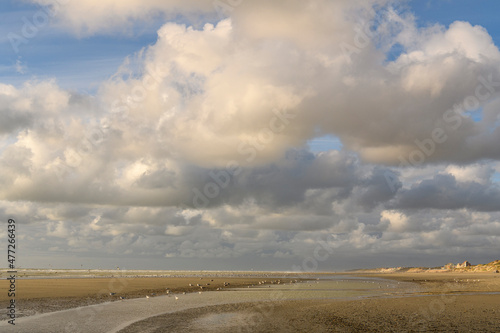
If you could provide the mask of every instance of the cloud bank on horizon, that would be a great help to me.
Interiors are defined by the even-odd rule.
[[[0,216],[14,218],[26,223],[26,254],[45,253],[48,258],[69,253],[77,257],[147,257],[184,259],[197,258],[212,259],[245,267],[257,264],[255,258],[265,259],[284,270],[312,255],[320,239],[328,239],[332,252],[319,269],[327,270],[336,265],[348,268],[368,262],[373,266],[410,259],[420,263],[430,255],[493,259],[500,250],[500,52],[486,28],[466,22],[420,27],[410,11],[390,0],[356,1],[202,1],[30,0],[54,11],[52,24],[84,39],[103,34],[127,34],[154,15],[166,21],[157,33],[157,41],[124,59],[122,66],[91,95],[69,91],[53,80],[29,80],[22,85],[0,84]],[[339,138],[342,148],[312,153],[307,143],[324,136]]]

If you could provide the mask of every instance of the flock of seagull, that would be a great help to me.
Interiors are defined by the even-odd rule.
[[[208,286],[210,286],[210,283],[205,283],[207,284],[203,285],[199,283],[195,284],[189,283],[188,286],[191,287],[197,287],[201,290],[197,293],[202,295],[202,291]],[[272,284],[282,284],[282,281],[278,279],[278,280],[273,281],[269,281],[269,282],[265,280],[261,281],[258,282],[259,285],[263,285],[267,283]],[[166,288],[166,295],[170,297],[171,296],[171,292],[169,288]],[[223,282],[223,286],[228,288],[231,284],[228,282]],[[153,293],[150,295],[145,295],[146,299],[148,299],[153,296],[157,296],[155,295],[157,294]],[[119,296],[119,300],[124,300],[127,299],[123,296]],[[291,284],[296,283],[299,281],[297,280],[293,280],[289,283]],[[113,292],[110,292],[109,294],[110,296],[114,296],[117,294]],[[215,289],[219,291],[223,290],[222,286]],[[174,296],[175,300],[179,300],[179,296]],[[255,286],[253,285],[249,286],[248,287],[248,288],[253,287]],[[181,294],[186,295],[186,291]],[[215,281],[212,278],[211,282]]]
[[[195,285],[189,282],[188,287],[197,287],[201,290],[197,293],[202,295],[202,291],[208,286],[210,286],[210,283],[206,283],[204,286],[199,283]],[[264,285],[268,283],[271,284],[278,284],[278,285],[282,284],[282,280],[268,281],[264,280],[257,283],[260,285]],[[470,279],[464,280],[454,279],[454,282],[479,282],[480,280],[468,280]],[[166,288],[166,295],[170,297],[171,296],[171,292],[169,288]],[[230,286],[230,282],[223,282],[223,286],[226,287]],[[148,299],[152,296],[157,296],[153,293],[150,295],[145,295],[146,299]],[[292,280],[289,284],[297,283],[299,280]],[[125,300],[125,296],[119,296],[119,300]],[[215,289],[218,291],[223,290],[222,286]],[[114,296],[117,294],[113,292],[110,292],[109,295]],[[175,300],[179,300],[179,296],[174,296]],[[387,285],[388,288],[395,287],[388,284]],[[373,281],[364,281],[370,283],[376,283]],[[377,288],[383,288],[380,284]],[[253,285],[247,287],[249,288],[255,286]],[[186,295],[186,291],[181,294]],[[397,282],[398,286],[401,282]],[[212,283],[215,280],[211,280]]]
[[[166,288],[166,296],[167,294],[170,298],[171,292],[169,288],[168,288]],[[205,287],[200,284],[196,284],[196,287],[198,287],[202,290],[205,288]],[[146,299],[148,299],[152,296],[156,296],[155,292],[150,295],[146,295]],[[223,282],[224,287],[226,287],[230,286],[230,283],[228,282]],[[113,292],[109,292],[110,297],[111,296],[115,296],[117,294]],[[126,298],[123,296],[119,296],[120,301],[121,300],[125,300]],[[174,296],[176,301],[177,300],[180,298],[178,296]],[[193,287],[194,285],[190,283],[189,282],[188,286]],[[223,289],[220,287],[215,290],[219,291]],[[206,283],[206,286],[210,286],[210,283]],[[202,294],[202,291],[197,292],[200,294]],[[184,295],[187,293],[185,292],[181,293]],[[210,281],[213,282],[213,280]]]

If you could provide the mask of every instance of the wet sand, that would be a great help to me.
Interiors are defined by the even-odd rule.
[[[368,274],[353,274],[353,276],[366,277],[375,277],[394,280],[402,282],[410,282],[417,283],[422,286],[425,290],[424,294],[458,292],[500,292],[500,274],[496,274],[492,272],[477,272],[473,273],[465,272],[461,273],[451,272],[445,272],[425,273],[390,273]]]
[[[297,279],[272,277],[262,274],[256,274],[252,277],[219,277],[206,275],[202,277],[195,276],[189,277],[158,278],[154,277],[142,277],[84,278],[54,278],[20,279],[16,280],[16,291],[17,313],[18,317],[46,313],[107,302],[118,301],[122,297],[129,299],[156,295],[176,294],[204,291],[217,291],[218,288],[222,290],[229,288],[245,287],[255,285],[264,280],[269,284],[278,280],[282,283],[288,283]],[[4,320],[9,300],[8,295],[9,281],[0,279],[0,319]]]
[[[275,303],[250,303],[203,307],[160,316],[137,322],[123,330],[119,333],[202,332],[218,332],[222,333],[243,332],[500,332],[500,312],[499,295],[479,296],[462,296],[454,298],[444,299],[440,296],[373,299],[353,301],[287,301]]]
[[[261,303],[248,303],[203,307],[155,317],[137,322],[124,329],[119,333],[160,332],[284,332],[500,332],[500,276],[489,273],[403,273],[399,274],[365,274],[356,276],[384,278],[394,280],[400,283],[410,282],[419,284],[422,288],[418,291],[412,290],[407,294],[391,297],[387,291],[386,298],[375,297],[356,300],[299,300]]]
[[[115,312],[121,316],[114,320],[121,325],[112,324],[92,326],[95,332],[119,331],[123,333],[142,332],[306,332],[418,332],[435,331],[458,332],[500,332],[500,274],[486,273],[400,273],[396,274],[355,274],[359,278],[381,278],[390,280],[387,285],[377,282],[381,288],[377,297],[349,300],[334,299],[340,294],[327,295],[328,291],[312,285],[300,299],[270,296],[281,288],[293,288],[293,285],[258,285],[263,276],[237,278],[207,277],[155,278],[113,278],[18,280],[19,300],[19,310],[24,305],[25,314],[43,313],[52,310],[48,305],[54,304],[53,310],[109,301],[120,295],[130,298],[138,296],[142,299],[121,301],[25,318],[18,321],[28,330],[32,326],[34,332],[57,332],[57,321],[72,318],[70,323],[90,324],[81,315],[91,309],[95,320],[103,321]],[[229,282],[231,287],[241,287],[253,284],[258,293],[250,293],[248,289],[227,290],[199,294],[197,284],[210,284],[206,290],[219,288],[223,282]],[[146,300],[145,295],[149,293],[164,294],[167,288],[180,297],[179,302],[173,297],[156,297]],[[0,298],[5,298],[6,293],[0,289]],[[42,321],[46,330],[39,330]],[[329,299],[306,299],[311,298],[331,297]],[[111,289],[118,293],[110,297]],[[7,327],[3,321],[1,332]],[[2,300],[0,304],[4,307],[6,300]],[[329,290],[336,289],[330,285]],[[348,295],[356,297],[356,293]]]
[[[6,321],[0,322],[0,332],[6,332],[41,333],[66,332],[70,333],[87,332],[99,333],[104,332],[117,332],[137,322],[154,317],[173,314],[179,311],[189,311],[196,308],[241,303],[268,304],[272,307],[283,300],[320,298],[324,299],[366,296],[380,294],[388,290],[395,292],[404,292],[404,288],[397,287],[397,283],[391,283],[387,290],[381,287],[387,285],[387,281],[367,281],[356,279],[343,281],[318,281],[268,285],[259,285],[252,288],[238,288],[221,291],[197,292],[164,296],[146,297],[106,303],[27,317],[17,319],[15,327],[8,325]],[[139,331],[147,332],[143,328]]]

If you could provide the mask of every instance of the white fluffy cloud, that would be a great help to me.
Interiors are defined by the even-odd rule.
[[[58,21],[82,34],[110,33],[134,21],[139,23],[159,11],[166,20],[180,13],[190,16],[183,23],[168,21],[158,31],[158,40],[126,61],[113,78],[103,83],[94,97],[61,90],[55,81],[27,83],[21,87],[0,84],[0,195],[0,216],[15,216],[32,224],[33,236],[47,240],[39,245],[47,251],[131,253],[171,258],[229,258],[254,254],[263,258],[294,258],[311,255],[319,237],[334,233],[333,245],[346,259],[351,251],[374,254],[434,251],[466,241],[474,245],[486,240],[488,254],[499,248],[491,242],[497,238],[500,190],[494,176],[499,167],[485,159],[500,160],[498,117],[500,113],[500,53],[485,29],[458,21],[447,27],[418,28],[413,17],[386,6],[389,1],[240,1],[220,19],[211,1],[81,1],[35,0],[38,4],[55,6]],[[330,134],[340,139],[344,148],[315,154],[306,149],[308,140]],[[398,42],[405,50],[394,59],[387,59],[386,52]],[[474,112],[483,116],[473,121]]]
[[[125,139],[131,141],[147,131],[154,133],[147,143],[148,147],[167,150],[178,158],[197,165],[223,167],[230,161],[244,159],[245,163],[269,163],[291,148],[303,145],[315,136],[330,134],[339,137],[345,147],[358,153],[365,161],[399,165],[403,160],[413,164],[444,161],[466,161],[500,157],[500,151],[495,143],[500,134],[495,122],[474,122],[468,116],[452,110],[459,104],[474,111],[495,102],[498,95],[500,76],[498,65],[500,53],[485,29],[465,22],[455,22],[447,28],[439,26],[418,30],[411,16],[400,16],[390,9],[377,14],[367,3],[342,1],[313,3],[293,1],[284,6],[282,2],[243,2],[230,13],[230,17],[215,24],[205,24],[200,30],[182,24],[168,23],[159,30],[156,44],[144,50],[136,65],[143,70],[127,80],[115,80],[104,85],[102,99],[113,110],[120,110],[121,119],[109,118],[114,128],[125,133]],[[78,26],[82,23],[69,13],[83,13],[81,5],[94,9],[87,15],[77,15],[91,25],[117,3],[113,1],[83,1],[78,3],[68,2],[60,16]],[[119,6],[119,10],[140,15],[154,9],[165,11],[185,10],[175,2],[148,1],[137,9],[138,2],[129,1]],[[383,50],[396,42],[406,43],[404,52],[392,62],[384,62]],[[139,143],[127,148],[132,153],[145,151]],[[285,123],[275,120],[276,114],[289,116]],[[185,6],[205,9],[204,1]],[[102,19],[103,24],[112,26],[121,24]],[[124,12],[115,17],[127,17]]]

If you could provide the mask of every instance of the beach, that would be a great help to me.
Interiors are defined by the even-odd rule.
[[[160,332],[197,332],[204,326],[206,332],[394,332],[500,332],[500,276],[489,273],[394,273],[392,274],[355,274],[359,277],[373,277],[418,284],[422,290],[405,295],[381,297],[373,297],[356,300],[300,300],[276,302],[272,304],[263,304],[249,303],[204,307],[156,317],[136,323],[121,331],[121,333]]]
[[[122,297],[126,299],[141,298],[147,296],[158,296],[177,293],[177,294],[204,291],[216,291],[220,289],[244,287],[255,285],[271,276],[280,276],[280,278],[274,278],[273,281],[280,279],[282,283],[288,283],[297,279],[296,275],[290,278],[281,278],[282,274],[276,274],[236,272],[229,273],[185,272],[132,272],[134,273],[110,271],[94,273],[65,271],[53,271],[40,273],[29,271],[23,279],[17,279],[17,287],[18,291],[16,298],[18,304],[17,311],[18,317],[35,315],[84,306],[116,301]],[[8,292],[8,281],[3,277],[0,281],[0,310],[0,314],[4,314],[9,301]]]
[[[500,332],[500,1],[409,0],[0,0],[0,291],[0,333],[313,332]]]
[[[330,275],[320,274],[304,276],[280,277],[264,273],[245,276],[229,277],[204,275],[172,277],[122,277],[29,279],[18,281],[18,309],[25,317],[18,317],[15,328],[1,321],[0,331],[46,332],[108,332],[226,332],[403,332],[445,331],[450,332],[500,332],[500,274],[488,273],[413,273]],[[8,303],[2,298],[2,309]],[[204,290],[197,286],[205,284]]]
[[[198,308],[167,315],[159,316],[135,323],[119,333],[160,332],[202,332],[208,332],[356,332],[500,332],[500,315],[498,295],[488,296],[458,296],[447,303],[441,303],[443,297],[417,297],[382,299],[372,299],[356,301],[289,301],[264,306],[254,303],[236,304]]]

